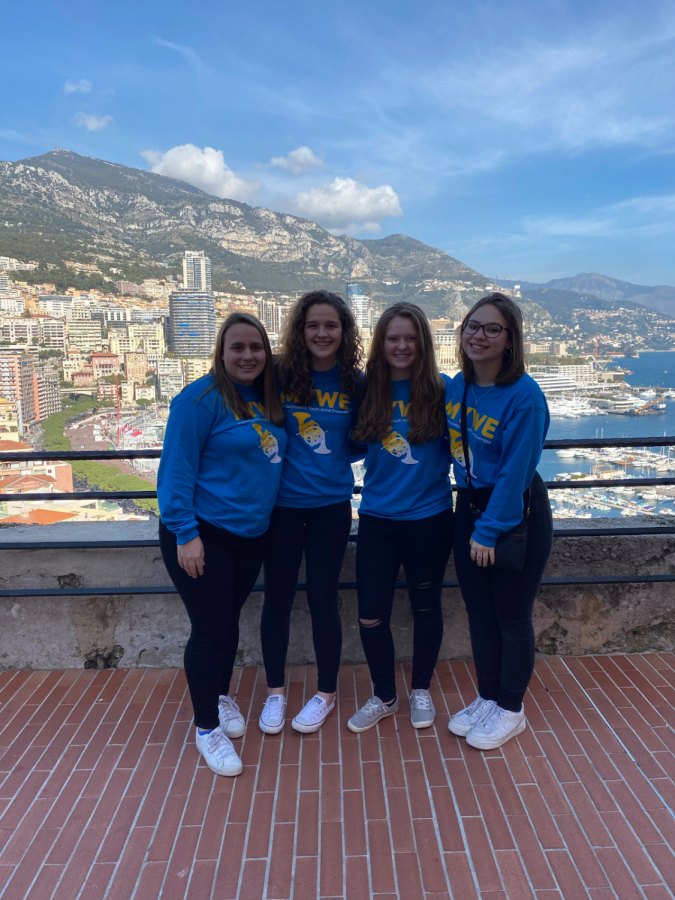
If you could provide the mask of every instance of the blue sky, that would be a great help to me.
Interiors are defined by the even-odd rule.
[[[38,0],[29,6],[6,5],[0,75],[5,88],[0,109],[0,159],[18,160],[61,146],[79,153],[184,178],[213,193],[312,218],[336,232],[371,238],[401,232],[440,248],[487,275],[541,281],[590,270],[642,284],[675,284],[675,2],[555,2],[368,2],[207,2]]]

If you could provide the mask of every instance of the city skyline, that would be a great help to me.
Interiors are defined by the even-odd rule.
[[[649,15],[627,3],[490,3],[460,10],[435,2],[414,10],[401,3],[363,7],[351,2],[324,11],[296,1],[289,15],[268,2],[255,11],[206,3],[197,21],[175,3],[120,4],[115,22],[87,13],[79,0],[59,9],[39,0],[29,39],[22,37],[19,9],[7,9],[8,42],[0,66],[8,85],[0,128],[0,158],[18,160],[62,146],[83,154],[180,177],[215,195],[304,216],[333,231],[370,239],[401,232],[441,249],[489,276],[537,282],[592,271],[640,284],[675,284],[671,248],[675,217],[675,181],[670,156],[675,120],[669,74],[675,62],[673,5],[662,1],[648,4]],[[121,31],[128,16],[133,16],[135,29]]]

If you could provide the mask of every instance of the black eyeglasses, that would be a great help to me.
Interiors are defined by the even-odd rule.
[[[475,335],[482,329],[486,338],[491,339],[496,339],[504,330],[509,331],[509,329],[496,323],[488,323],[484,325],[479,323],[474,320],[470,320],[462,325],[462,331],[470,335]]]

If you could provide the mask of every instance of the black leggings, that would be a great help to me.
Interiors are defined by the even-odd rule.
[[[456,509],[454,555],[457,575],[469,618],[471,640],[480,696],[484,699],[496,701],[501,708],[519,712],[534,668],[535,640],[532,616],[534,603],[552,546],[552,515],[546,487],[537,474],[533,482],[528,530],[526,561],[521,572],[479,566],[470,559],[470,540],[474,527],[466,489],[459,489]]]
[[[360,633],[376,696],[385,703],[396,698],[394,645],[390,624],[396,583],[400,566],[404,568],[414,623],[412,689],[429,689],[443,636],[443,617],[441,599],[443,578],[453,542],[453,513],[451,509],[427,518],[403,521],[382,518],[360,514],[356,561],[359,620],[379,620],[378,625],[364,626],[360,621]]]
[[[318,508],[292,508],[276,506],[272,512],[265,550],[265,595],[261,624],[261,640],[268,687],[281,689],[285,682],[285,664],[289,640],[290,620],[302,557],[304,549],[306,565],[307,600],[311,616],[313,640],[318,671],[318,690],[330,694],[336,690],[342,643],[341,621],[338,609],[338,584],[352,521],[350,500]]]
[[[213,729],[219,725],[218,700],[220,694],[228,695],[239,639],[239,615],[260,571],[264,549],[264,535],[256,538],[243,538],[198,519],[199,534],[204,546],[205,559],[203,575],[193,579],[178,565],[176,536],[160,522],[159,531],[160,547],[165,566],[184,603],[191,622],[191,633],[185,649],[184,664],[193,706],[195,724],[202,729]]]

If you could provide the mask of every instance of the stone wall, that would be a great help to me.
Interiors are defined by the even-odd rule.
[[[180,666],[189,623],[177,594],[135,595],[131,593],[114,596],[55,596],[0,599],[0,668],[23,668]],[[539,652],[547,654],[572,654],[659,651],[675,652],[675,583],[542,587],[534,610]],[[157,547],[122,549],[70,549],[0,550],[0,589],[141,586],[171,584]],[[623,536],[615,537],[556,538],[546,576],[660,574],[675,572],[675,536]],[[141,539],[156,537],[156,522],[0,527],[0,542]],[[445,633],[440,656],[447,659],[471,656],[467,622],[459,589],[444,590]],[[299,592],[293,612],[288,664],[313,663],[310,621],[305,594]],[[258,631],[263,594],[253,593],[242,612],[239,660],[247,664],[262,663]],[[364,662],[359,636],[355,590],[345,590],[340,598],[344,634],[343,661]],[[392,622],[398,658],[408,661],[412,651],[412,620],[405,591],[397,591]],[[342,581],[354,582],[355,547],[350,544],[343,568]],[[446,578],[456,577],[451,559]]]

